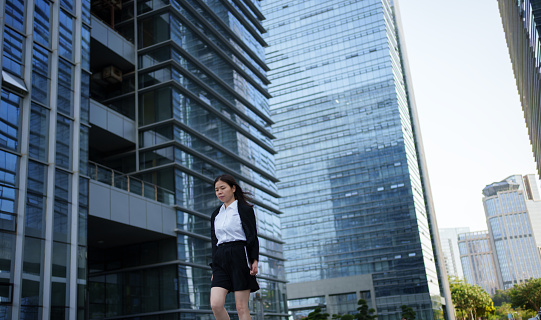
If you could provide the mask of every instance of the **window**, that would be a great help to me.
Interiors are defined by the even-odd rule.
[[[57,118],[56,143],[56,165],[67,169],[71,169],[71,139],[72,121],[69,119],[61,115],[58,115]]]
[[[39,102],[47,106],[49,105],[49,59],[50,57],[49,52],[38,45],[35,45],[34,48],[32,62],[32,100]]]
[[[44,238],[44,226],[46,206],[45,205],[46,184],[47,178],[47,166],[30,160],[28,164],[27,189],[25,224],[25,234],[37,237]]]
[[[80,117],[80,121],[84,123],[88,123],[89,119],[89,112],[90,100],[89,101],[90,92],[89,94],[90,88],[90,74],[82,70],[81,75],[81,84]]]
[[[54,233],[53,237],[54,241],[69,242],[70,232],[70,214],[71,210],[70,205],[71,175],[64,171],[57,169],[55,173],[55,196],[54,205],[53,228]]]
[[[68,62],[62,59],[59,59],[58,72],[58,93],[57,98],[58,102],[57,107],[59,111],[67,115],[72,115],[73,95],[73,66]]]
[[[59,49],[59,55],[71,61],[73,58],[73,18],[63,10],[60,10],[60,16]]]
[[[4,230],[15,231],[15,215],[17,211],[17,194],[16,183],[18,168],[18,158],[16,155],[2,151],[0,151],[0,228]]]
[[[34,25],[34,41],[35,41],[49,48],[50,38],[50,22],[49,18],[51,15],[50,5],[49,1],[45,0],[35,0]]]
[[[80,161],[79,172],[83,175],[88,175],[88,162],[89,154],[88,150],[89,146],[88,139],[89,141],[88,135],[89,137],[89,128],[85,126],[81,126],[80,129],[80,157],[79,155]]]
[[[83,26],[82,30],[82,34],[81,45],[82,45],[81,52],[81,67],[86,70],[90,70],[90,28],[86,26]]]
[[[60,3],[62,7],[66,9],[70,12],[73,12],[73,0],[61,0]]]
[[[24,241],[23,268],[23,274],[21,300],[21,305],[25,306],[21,312],[27,315],[33,315],[37,316],[38,311],[37,306],[41,305],[40,299],[42,287],[42,282],[38,280],[42,276],[43,264],[44,240],[42,240],[30,237],[25,237]],[[36,306],[36,308],[30,308],[27,306]]]
[[[36,104],[32,103],[31,107],[30,122],[29,152],[30,157],[38,160],[45,161],[47,160],[48,141],[48,118],[49,110]]]
[[[2,64],[3,70],[7,71],[16,75],[22,77],[24,71],[23,54],[23,41],[24,37],[20,34],[14,31],[8,27],[4,27],[4,38],[3,55]]]
[[[24,24],[25,0],[6,0],[5,5],[5,23],[21,33],[24,33]]]
[[[0,146],[11,150],[18,151],[19,147],[19,130],[18,130],[20,121],[19,118],[22,99],[13,93],[3,90],[2,89],[0,104]]]

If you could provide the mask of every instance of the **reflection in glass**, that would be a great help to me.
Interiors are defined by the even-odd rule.
[[[46,106],[50,105],[49,104],[49,60],[49,52],[41,47],[35,44],[34,49],[32,63],[33,67],[32,72],[32,100],[36,101]]]
[[[48,120],[49,110],[34,103],[31,104],[30,124],[29,147],[29,156],[34,159],[44,161],[46,161],[47,157],[48,145]]]
[[[59,114],[57,117],[56,147],[56,164],[64,168],[69,169],[71,168],[71,152],[72,122],[70,119],[63,116]]]
[[[4,15],[5,19],[5,23],[21,33],[24,33],[25,4],[25,0],[5,0],[5,10],[6,14]]]
[[[46,47],[49,47],[50,37],[50,22],[49,18],[51,13],[49,1],[45,0],[35,0],[34,23],[34,28],[33,39]]]
[[[58,72],[58,86],[57,105],[58,111],[59,111],[67,115],[71,115],[73,111],[73,89],[72,91],[73,83],[73,66],[68,62],[62,59],[59,59]]]
[[[19,149],[19,142],[20,108],[22,100],[19,96],[5,90],[2,90],[1,94],[0,109],[0,146],[16,151]]]
[[[60,21],[59,26],[60,30],[59,35],[59,55],[71,61],[72,61],[73,57],[73,20],[70,15],[61,9],[60,12]]]

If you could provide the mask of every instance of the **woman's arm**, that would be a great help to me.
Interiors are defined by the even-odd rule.
[[[247,241],[247,251],[251,264],[255,261],[259,260],[259,243],[257,235],[256,222],[255,213],[253,208],[246,205],[242,205],[239,209],[239,213]]]

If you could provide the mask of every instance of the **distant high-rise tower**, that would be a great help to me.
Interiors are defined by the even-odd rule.
[[[468,227],[464,227],[460,228],[440,228],[439,231],[441,244],[444,256],[445,264],[448,276],[454,276],[460,278],[464,278],[464,275],[460,258],[460,252],[458,246],[458,234],[462,233],[466,233],[470,231]]]
[[[468,283],[480,286],[491,295],[495,293],[497,289],[501,289],[499,274],[495,260],[490,237],[488,231],[478,231],[474,232],[462,233],[458,235],[458,242],[460,253],[460,257],[465,279]]]
[[[541,71],[541,0],[498,0],[499,8],[503,26],[519,94],[533,151],[537,166],[537,171],[541,176],[541,125],[540,121],[541,107],[541,82],[539,78]]]
[[[534,174],[523,177],[518,174],[507,178],[500,182],[496,182],[486,186],[483,190],[483,200],[489,233],[494,250],[494,254],[497,266],[501,275],[501,288],[508,289],[517,283],[528,279],[541,277],[541,259],[536,243],[529,212],[530,208],[538,209],[541,202],[535,199],[539,199],[537,184]]]
[[[267,63],[270,67],[271,114],[276,123],[273,132],[276,136],[278,184],[281,196],[280,208],[283,212],[282,226],[286,259],[287,290],[291,311],[309,309],[316,305],[324,305],[329,313],[355,312],[355,299],[363,297],[376,307],[379,320],[396,319],[400,316],[400,306],[405,304],[414,308],[419,319],[454,318],[440,246],[414,101],[409,78],[396,1],[384,0],[347,1],[343,0],[309,1],[268,0],[262,2],[268,33]]]

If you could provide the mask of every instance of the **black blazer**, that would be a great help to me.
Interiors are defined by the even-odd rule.
[[[259,260],[259,243],[257,235],[256,222],[255,213],[253,208],[246,204],[238,200],[238,210],[242,225],[242,227],[246,237],[247,246],[246,247],[248,258],[251,264],[255,260]],[[221,207],[220,205],[211,215],[211,227],[212,257],[212,261],[214,261],[215,254],[217,247],[217,238],[215,234],[215,229],[214,222],[216,217]],[[212,266],[212,263],[209,265]]]

